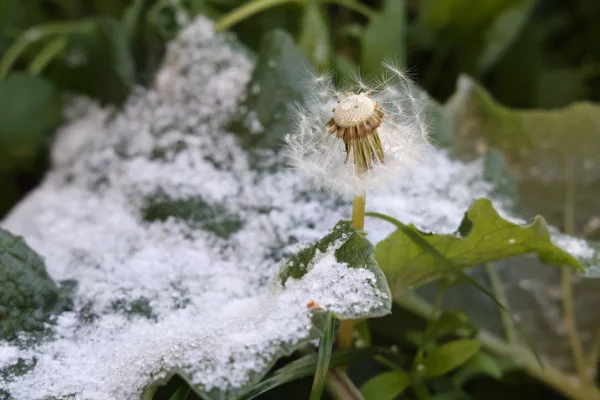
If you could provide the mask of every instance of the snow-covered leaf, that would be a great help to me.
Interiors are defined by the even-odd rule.
[[[55,313],[59,313],[69,308],[70,304],[66,294],[58,288],[46,272],[43,259],[31,249],[21,237],[17,237],[0,228],[0,338],[13,339],[21,332],[35,333],[44,331],[47,323]]]
[[[413,226],[409,228],[454,265],[459,268],[463,269],[523,254],[536,253],[547,265],[564,266],[584,271],[583,267],[576,258],[552,244],[549,230],[543,218],[538,217],[530,224],[522,226],[506,220],[502,218],[487,199],[479,199],[470,207],[455,234],[444,235],[421,232]],[[454,271],[444,269],[437,259],[402,230],[398,230],[376,245],[375,258],[385,273],[393,291],[401,292],[407,288],[421,285],[446,273],[453,273]]]
[[[327,252],[333,245],[335,248],[333,264],[338,263],[344,264],[347,268],[356,269],[356,273],[364,276],[362,280],[368,292],[367,286],[371,286],[379,298],[373,306],[361,309],[359,303],[364,302],[368,297],[361,300],[359,296],[367,294],[359,291],[355,293],[345,293],[346,301],[354,301],[357,305],[347,310],[332,310],[338,318],[343,319],[350,318],[354,319],[381,316],[389,313],[391,309],[391,297],[389,288],[384,275],[373,258],[373,245],[365,238],[361,232],[351,227],[350,221],[340,221],[331,233],[313,245],[302,250],[288,260],[278,276],[284,286],[289,278],[300,279],[313,270],[315,261],[322,259],[322,255]],[[351,273],[343,275],[340,287],[332,286],[330,290],[332,298],[337,295],[336,290],[348,291],[344,288],[355,286],[350,280],[355,279]],[[324,307],[329,310],[322,301],[317,301],[317,305]],[[350,295],[355,299],[349,299]]]

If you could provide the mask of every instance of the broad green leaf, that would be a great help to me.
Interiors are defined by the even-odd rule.
[[[487,199],[479,199],[470,207],[456,233],[447,235],[424,233],[411,226],[415,233],[457,267],[463,269],[480,265],[488,262],[524,254],[535,253],[547,264],[555,266],[567,266],[574,269],[583,270],[583,266],[571,255],[552,244],[549,230],[543,218],[537,216],[531,224],[521,225],[510,222],[502,218]],[[449,271],[440,266],[438,260],[417,244],[401,230],[398,230],[376,245],[374,257],[386,275],[394,292],[400,292],[409,287],[418,286],[434,279]]]
[[[54,314],[70,308],[70,302],[65,293],[60,290],[46,273],[44,262],[20,237],[15,236],[4,230],[0,229],[0,337],[10,340],[15,338],[19,332],[26,331],[32,333],[44,331],[45,325]]]
[[[477,70],[480,75],[484,73],[495,64],[498,59],[504,54],[507,49],[520,34],[531,13],[533,6],[536,2],[535,0],[524,0],[503,11],[495,17],[491,25],[484,34],[484,41],[481,54],[479,54],[477,64]]]
[[[29,168],[34,162],[47,138],[60,123],[62,119],[62,103],[60,94],[52,83],[41,77],[18,73],[9,76],[6,80],[0,82],[0,172],[18,168]]]
[[[384,0],[382,9],[379,14],[370,21],[362,36],[361,45],[361,68],[368,72],[376,72],[380,71],[382,62],[386,59],[394,59],[401,63],[405,61],[405,33],[406,27],[405,0]]]
[[[506,361],[483,352],[479,352],[461,367],[452,378],[452,380],[457,386],[462,386],[474,377],[485,375],[483,376],[488,376],[498,379],[502,378],[505,368],[509,365]]]
[[[302,20],[302,24],[298,42],[298,46],[303,50],[305,55],[311,59],[318,68],[327,68],[330,64],[332,53],[328,23],[324,15],[323,6],[321,2],[317,0],[309,0],[306,4]]]
[[[465,363],[479,351],[481,344],[478,340],[462,339],[445,344],[437,348],[425,357],[422,364],[423,369],[418,368],[420,376],[427,378],[443,375],[457,368]]]
[[[373,310],[366,315],[335,315],[340,319],[351,318],[355,319],[386,315],[391,311],[391,297],[389,288],[384,275],[373,258],[374,247],[363,235],[360,231],[352,227],[350,221],[340,221],[332,231],[332,232],[319,241],[290,257],[280,272],[279,278],[284,285],[288,278],[300,279],[310,270],[311,264],[317,253],[326,253],[331,245],[336,245],[335,257],[338,262],[344,263],[350,268],[361,268],[369,270],[374,274],[376,288],[385,295],[381,306]]]
[[[126,99],[135,81],[135,73],[133,57],[128,46],[128,38],[125,30],[120,22],[110,17],[97,17],[87,20],[90,28],[84,30],[80,29],[76,30],[69,36],[66,50],[62,62],[53,64],[48,70],[49,77],[63,89],[79,92],[98,99],[102,102],[120,104]]]
[[[409,374],[401,370],[393,371],[382,373],[370,379],[361,386],[360,390],[366,400],[393,400],[411,385],[411,378]]]
[[[294,43],[293,38],[287,33],[281,30],[275,30],[266,35],[263,40],[254,72],[247,87],[247,98],[238,117],[232,123],[231,130],[239,136],[242,143],[248,147],[257,147],[276,148],[280,146],[283,139],[283,135],[290,132],[294,122],[288,111],[289,107],[297,102],[304,103],[308,98],[303,80],[314,70],[310,65],[303,53]]]

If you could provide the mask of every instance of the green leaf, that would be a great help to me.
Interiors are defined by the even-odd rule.
[[[238,135],[242,143],[248,147],[278,148],[282,143],[284,134],[291,131],[294,125],[293,117],[288,114],[289,107],[298,102],[303,104],[309,98],[302,80],[315,72],[301,50],[295,45],[292,37],[287,33],[281,30],[276,30],[267,34],[263,39],[255,69],[247,88],[247,98],[241,108],[243,110],[230,126],[231,131]]]
[[[501,379],[505,368],[509,366],[507,362],[483,352],[479,352],[461,367],[452,378],[452,381],[458,386],[462,386],[474,377],[481,376],[489,376],[496,379]]]
[[[498,61],[514,41],[518,37],[527,21],[536,2],[535,0],[525,0],[503,11],[495,17],[491,25],[484,34],[484,41],[481,52],[478,57],[477,66],[477,70],[480,75],[484,73]]]
[[[41,333],[45,329],[45,325],[51,318],[55,314],[70,308],[70,302],[65,293],[60,290],[46,273],[44,262],[20,237],[15,236],[4,230],[0,229],[0,337],[10,340],[15,338],[19,332]]]
[[[443,375],[462,365],[477,353],[481,347],[481,343],[478,340],[464,339],[454,341],[443,345],[437,348],[425,357],[422,364],[424,368],[420,374],[421,377],[429,378]]]
[[[46,139],[60,123],[62,119],[62,100],[60,94],[52,84],[44,78],[26,74],[19,73],[10,75],[6,80],[0,82],[0,171],[21,168],[30,168],[39,153]]]
[[[460,332],[465,333],[470,336],[477,334],[477,328],[463,312],[457,312],[445,310],[433,321],[429,323],[425,331],[424,336],[426,340],[436,340],[444,337],[448,335],[454,335]]]
[[[56,63],[49,69],[48,76],[63,89],[79,92],[95,98],[104,103],[110,103],[121,104],[127,97],[135,81],[135,71],[133,58],[128,46],[128,39],[124,27],[118,20],[108,17],[97,17],[84,21],[89,25],[89,29],[76,29],[69,35],[67,47],[61,63]]]
[[[543,218],[537,216],[531,224],[521,225],[510,222],[502,218],[487,199],[479,199],[470,207],[456,233],[447,235],[425,233],[418,230],[412,225],[408,227],[424,241],[457,267],[463,269],[480,265],[488,262],[524,254],[535,253],[547,264],[555,266],[567,266],[574,269],[583,270],[583,266],[571,255],[552,244],[549,230]],[[398,230],[376,245],[374,256],[387,278],[395,293],[410,287],[421,285],[438,277],[446,272],[453,272],[444,269],[436,258],[422,247],[418,245],[402,230]]]
[[[326,319],[326,326],[325,331],[319,342],[319,347],[317,363],[312,387],[310,395],[310,400],[320,400],[325,386],[325,381],[329,367],[335,331],[335,320],[333,317],[332,313],[328,313]]]
[[[368,72],[376,72],[380,71],[382,62],[386,59],[394,59],[401,63],[405,61],[405,35],[406,25],[405,4],[405,0],[385,0],[380,13],[374,18],[370,22],[363,34],[361,45],[361,67]]]
[[[411,385],[411,378],[408,373],[400,370],[393,371],[382,373],[370,379],[361,386],[360,390],[366,400],[393,400]]]
[[[386,296],[382,300],[382,305],[365,314],[357,313],[350,315],[335,315],[340,319],[350,318],[355,319],[386,315],[391,311],[391,297],[389,288],[384,275],[373,258],[373,245],[365,238],[361,232],[352,227],[350,221],[340,221],[335,227],[332,232],[314,244],[300,251],[289,259],[280,272],[279,278],[283,285],[289,278],[300,279],[310,270],[313,260],[318,252],[323,253],[327,252],[330,247],[335,244],[337,248],[334,254],[337,261],[345,264],[350,268],[362,268],[371,271],[375,277],[374,286]]]
[[[311,59],[318,68],[327,68],[330,64],[332,53],[332,47],[330,41],[330,35],[327,21],[325,18],[321,2],[317,0],[309,0],[306,4],[302,20],[301,31],[298,42],[299,47],[303,50],[305,55]]]

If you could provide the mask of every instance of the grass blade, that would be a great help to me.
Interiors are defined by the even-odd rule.
[[[325,382],[329,366],[331,356],[335,326],[335,320],[330,312],[329,314],[328,312],[326,328],[324,334],[320,339],[317,363],[313,384],[309,400],[320,400],[325,386]]]

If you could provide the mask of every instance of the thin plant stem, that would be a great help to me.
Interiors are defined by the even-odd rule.
[[[58,22],[35,26],[28,29],[19,36],[4,53],[0,61],[0,80],[5,78],[19,58],[27,49],[30,45],[39,41],[52,35],[65,35],[74,32],[85,32],[93,28],[93,23],[86,21],[80,22]]]
[[[598,363],[600,359],[600,326],[597,326],[593,339],[592,345],[589,354],[587,362],[587,371],[589,371],[589,376],[592,377],[596,376],[598,368]]]
[[[329,371],[326,383],[326,388],[331,397],[337,400],[364,400],[363,396],[343,370],[338,369]]]
[[[543,382],[568,398],[572,400],[600,400],[600,391],[594,387],[588,387],[577,384],[578,380],[572,376],[564,373],[548,365],[542,366],[529,350],[519,345],[511,345],[501,338],[480,328],[478,336],[478,339],[486,350],[499,356],[508,358],[512,360],[522,367],[527,373]],[[401,295],[393,294],[393,299],[395,303],[425,319],[431,319],[433,306],[416,294],[411,292],[406,292]]]
[[[269,8],[287,3],[297,2],[295,3],[305,4],[307,0],[253,0],[233,10],[229,13],[219,19],[214,26],[215,30],[220,31],[226,30],[240,22],[256,14]],[[370,19],[374,18],[379,14],[367,6],[355,0],[323,0],[326,3],[336,4],[359,13]]]
[[[579,337],[575,320],[573,300],[572,281],[572,274],[571,270],[567,268],[562,268],[561,273],[562,307],[564,323],[567,331],[568,340],[570,345],[573,359],[575,365],[579,376],[583,383],[590,385],[592,384],[587,373],[581,342]],[[574,234],[575,208],[575,191],[573,169],[571,158],[565,159],[565,183],[564,228],[566,234]]]
[[[61,54],[65,49],[67,45],[68,41],[66,35],[62,35],[55,38],[46,45],[43,50],[39,52],[37,56],[33,59],[29,66],[29,72],[33,74],[40,74],[43,70],[53,59]]]
[[[335,328],[335,319],[331,313],[327,313],[327,318],[325,331],[319,342],[319,349],[318,353],[317,364],[310,396],[309,400],[320,400],[324,389],[332,351],[333,339]]]
[[[490,266],[486,264],[485,268],[491,287],[493,293],[501,304],[503,305],[504,309],[499,309],[502,324],[508,343],[513,344],[517,344],[517,333],[508,311],[508,303],[504,291],[502,287],[501,280],[497,272]]]
[[[275,6],[287,3],[298,2],[303,2],[306,0],[255,0],[246,3],[243,5],[233,10],[229,13],[222,17],[215,23],[214,28],[217,31],[227,30],[236,24],[262,11]]]
[[[353,200],[352,217],[352,226],[356,229],[363,230],[364,228],[366,201],[366,192],[361,195],[357,195]],[[345,350],[351,348],[353,343],[354,321],[350,319],[341,321],[338,337],[338,346],[340,350]]]

